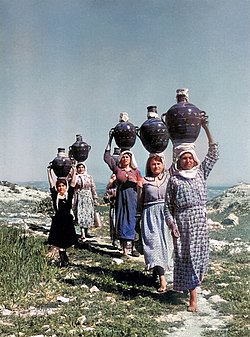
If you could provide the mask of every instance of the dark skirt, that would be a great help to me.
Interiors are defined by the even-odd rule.
[[[135,238],[136,211],[137,205],[137,198],[136,183],[128,182],[118,189],[116,204],[116,226],[119,239],[126,240],[134,240]]]
[[[73,222],[73,216],[70,214],[61,216],[56,214],[56,215],[52,217],[52,222],[48,239],[48,243],[52,245],[56,246],[60,248],[68,248],[77,243],[77,236],[75,230],[75,228]]]

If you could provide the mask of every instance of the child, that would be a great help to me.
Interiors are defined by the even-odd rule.
[[[69,261],[66,253],[66,249],[75,244],[77,244],[77,237],[74,226],[73,221],[73,217],[71,213],[72,205],[72,200],[74,193],[76,170],[75,168],[72,168],[72,177],[69,187],[66,178],[58,178],[55,184],[52,174],[50,166],[48,169],[48,178],[50,186],[51,195],[55,212],[55,214],[52,218],[52,222],[48,239],[48,243],[53,247],[47,256],[52,257],[59,251],[60,261],[60,267],[66,267]]]

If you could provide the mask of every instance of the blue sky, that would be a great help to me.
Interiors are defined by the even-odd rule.
[[[12,181],[46,180],[46,166],[56,155],[58,146],[67,148],[74,143],[76,134],[82,134],[85,141],[92,146],[87,163],[89,172],[97,182],[107,182],[110,172],[103,160],[103,152],[107,142],[109,130],[117,124],[120,112],[127,111],[133,124],[140,126],[146,119],[147,105],[157,105],[159,116],[175,103],[175,89],[181,87],[189,88],[191,102],[209,114],[211,131],[219,143],[221,156],[209,179],[208,184],[235,184],[241,182],[250,182],[250,1],[244,0],[112,0],[68,0],[39,0],[0,0],[0,94],[1,98],[0,113],[1,118],[0,129],[0,179]],[[143,172],[148,154],[138,138],[133,149],[139,166]],[[207,142],[202,129],[196,145],[197,151],[201,159],[206,154]],[[170,166],[172,156],[172,146],[170,141],[165,153]]]

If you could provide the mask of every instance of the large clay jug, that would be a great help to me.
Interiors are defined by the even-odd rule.
[[[113,128],[110,130],[110,134],[113,134],[116,144],[121,150],[121,151],[130,150],[134,145],[136,141],[136,127],[130,122],[129,121],[128,114],[126,113],[121,113],[120,116],[120,120],[118,124]]]
[[[57,155],[50,164],[50,165],[54,172],[57,177],[67,177],[70,171],[71,167],[71,160],[67,157],[65,152],[65,148],[58,148],[58,153]]]
[[[169,140],[169,134],[166,126],[161,120],[158,115],[157,110],[157,106],[148,106],[147,109],[148,110],[147,115],[147,119],[141,126],[137,131],[137,134],[140,139],[145,149],[150,153],[159,153],[164,151],[167,147]]]
[[[176,89],[177,96],[176,94],[177,103],[171,107],[166,113],[162,114],[161,119],[165,123],[167,127],[169,132],[170,138],[174,144],[183,143],[191,143],[195,142],[199,135],[200,130],[201,126],[201,118],[204,112],[194,105],[188,101],[188,89]]]
[[[69,148],[69,156],[70,158],[75,160],[78,162],[84,162],[88,157],[89,152],[91,148],[91,146],[87,144],[87,143],[83,141],[82,135],[76,135],[76,140]]]

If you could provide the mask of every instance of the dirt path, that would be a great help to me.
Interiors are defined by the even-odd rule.
[[[196,313],[191,313],[187,311],[181,311],[176,314],[172,314],[162,315],[159,319],[159,321],[164,322],[173,323],[172,332],[165,331],[163,335],[165,336],[178,337],[201,337],[206,330],[216,330],[226,325],[231,318],[231,317],[221,315],[219,312],[214,309],[212,303],[219,302],[225,302],[217,295],[209,297],[209,292],[198,288],[198,303],[199,311]],[[173,325],[176,323],[176,326]]]
[[[190,313],[185,310],[181,311],[176,314],[167,313],[159,317],[156,321],[168,323],[168,330],[163,331],[162,336],[180,337],[202,337],[203,332],[210,329],[216,330],[226,325],[231,318],[231,317],[222,315],[213,308],[213,303],[223,302],[224,300],[217,295],[211,296],[210,291],[198,289],[198,302],[199,312],[195,313]],[[45,237],[49,227],[47,223],[40,217],[36,224],[32,217],[29,219],[22,220],[26,226],[33,235],[41,235]],[[98,246],[98,250],[109,252],[110,250],[104,247],[110,246],[110,238],[104,236],[100,237],[96,236],[93,241],[93,248]],[[142,254],[139,258],[131,258],[141,262],[145,262]],[[7,223],[17,222],[13,218],[9,218]],[[172,324],[171,332],[169,332],[169,323]],[[19,222],[22,219],[18,218]],[[112,250],[113,254],[114,250]]]
[[[221,328],[227,324],[232,317],[224,316],[214,309],[215,305],[213,304],[227,302],[218,295],[211,296],[210,291],[201,288],[197,288],[198,296],[197,296],[199,312],[195,313],[191,313],[185,310],[181,311],[176,314],[165,314],[159,317],[156,321],[168,323],[168,331],[163,331],[163,336],[180,337],[202,337],[205,330],[217,330]],[[101,238],[96,238],[98,243],[101,245],[108,245],[110,241],[108,237],[103,237]],[[138,258],[136,258],[137,261],[144,262],[143,254]],[[173,324],[172,330],[173,331],[169,332],[169,323]],[[103,249],[107,251],[109,250]]]

